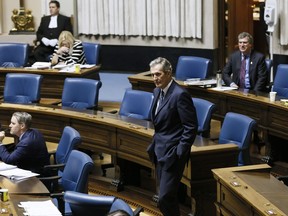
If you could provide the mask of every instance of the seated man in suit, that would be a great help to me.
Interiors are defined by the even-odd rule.
[[[253,50],[253,38],[248,32],[243,32],[238,35],[238,44],[239,50],[235,51],[230,57],[228,62],[225,66],[223,70],[223,80],[227,86],[246,89],[249,89],[257,91],[265,91],[268,77],[267,67],[265,61],[265,56],[262,54]],[[232,78],[230,77],[232,73]]]
[[[46,16],[42,17],[40,25],[36,33],[37,37],[37,41],[39,41],[40,45],[36,47],[35,51],[34,52],[34,61],[46,62],[50,62],[50,57],[53,53],[58,40],[58,38],[61,32],[65,30],[69,31],[73,34],[72,25],[69,17],[59,14],[60,8],[60,3],[57,1],[53,0],[49,2],[50,16]]]
[[[16,165],[17,167],[41,174],[43,174],[42,172],[43,166],[49,164],[49,157],[45,141],[43,135],[36,129],[30,128],[32,119],[31,115],[25,112],[15,112],[12,116],[10,125],[9,126],[10,130],[10,134],[19,137],[19,142],[15,146],[14,150],[9,150],[6,145],[1,145],[3,140],[5,137],[5,132],[3,131],[0,132],[0,160],[8,164]]]

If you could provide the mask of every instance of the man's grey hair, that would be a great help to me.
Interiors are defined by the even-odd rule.
[[[156,65],[160,64],[161,66],[162,64],[162,69],[164,73],[171,72],[172,74],[172,66],[170,62],[166,59],[162,57],[159,57],[150,62],[149,67],[150,65],[150,68],[155,66]]]
[[[238,37],[238,42],[241,38],[242,39],[246,37],[248,37],[248,40],[250,44],[253,44],[254,40],[252,35],[246,32],[243,32],[239,34]]]
[[[32,122],[32,117],[29,113],[25,112],[14,112],[12,116],[14,116],[17,120],[19,124],[24,124],[28,130],[31,126]]]

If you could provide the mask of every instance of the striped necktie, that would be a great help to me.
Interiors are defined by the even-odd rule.
[[[246,58],[248,58],[244,55],[243,54],[243,58],[241,62],[240,75],[240,88],[245,88],[245,83],[246,67]]]

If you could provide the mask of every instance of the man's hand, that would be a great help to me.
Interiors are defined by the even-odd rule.
[[[45,37],[44,36],[41,40],[42,42],[45,46],[49,46],[50,40]]]
[[[236,85],[233,81],[230,85],[230,87],[237,88],[239,88],[238,85]]]
[[[1,144],[2,142],[5,137],[5,133],[6,132],[2,131],[0,133],[0,140]]]
[[[55,47],[58,41],[57,39],[52,39],[49,41],[49,45],[52,47]]]

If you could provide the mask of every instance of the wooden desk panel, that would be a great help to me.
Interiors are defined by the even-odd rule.
[[[149,122],[121,116],[108,114],[97,111],[96,112],[89,110],[80,112],[70,109],[62,109],[59,107],[47,107],[31,105],[7,104],[3,102],[0,106],[0,122],[7,125],[13,111],[25,111],[31,113],[33,120],[33,127],[38,128],[44,135],[47,141],[56,141],[60,139],[64,126],[69,125],[78,130],[81,135],[83,141],[80,147],[84,149],[111,154],[118,158],[149,168],[155,169],[150,161],[146,150],[152,139],[154,131]],[[209,140],[198,137],[192,147],[190,161],[181,181],[189,188],[189,194],[195,195],[197,202],[197,209],[204,211],[203,215],[212,215],[204,212],[214,207],[213,200],[207,204],[205,197],[207,194],[216,193],[215,181],[212,175],[211,169],[226,166],[236,166],[238,159],[238,146],[233,144],[217,145]]]
[[[87,69],[81,69],[81,73],[71,73],[59,72],[59,70],[53,69],[37,69],[13,68],[0,68],[0,95],[3,95],[3,93],[5,82],[5,78],[7,73],[22,73],[39,74],[43,76],[43,78],[41,88],[41,97],[44,98],[52,98],[61,99],[62,95],[63,86],[65,78],[70,77],[74,77],[89,78],[97,80],[100,80],[99,73],[100,66],[94,66],[94,67]]]
[[[51,194],[49,192],[42,182],[36,177],[34,177],[19,181],[14,181],[2,176],[0,176],[0,185],[3,189],[4,188],[8,189],[10,195],[11,194],[23,194],[32,195],[30,194],[39,195],[47,195]]]
[[[257,121],[259,131],[263,132],[265,141],[271,135],[284,139],[287,143],[288,137],[287,138],[288,129],[287,125],[288,119],[288,107],[279,101],[274,102],[270,102],[267,93],[259,93],[255,94],[253,91],[249,92],[239,90],[227,91],[217,91],[196,86],[185,86],[183,81],[177,81],[180,85],[188,90],[192,97],[199,97],[210,101],[216,104],[217,110],[213,117],[214,118],[223,121],[224,117],[227,112],[237,112],[249,116]],[[155,86],[149,72],[139,73],[128,77],[133,89],[143,90],[152,92]],[[271,139],[266,144],[266,155],[270,155],[271,144],[273,146],[273,140]]]
[[[253,215],[260,216],[265,216],[270,215],[266,212],[269,211],[276,213],[271,215],[288,215],[288,208],[287,204],[288,200],[288,187],[285,185],[270,174],[270,167],[267,165],[253,165],[251,166],[235,167],[220,169],[213,169],[214,178],[217,180],[217,215],[227,215],[231,216],[235,215],[240,216]],[[237,182],[239,186],[233,186],[231,182]]]

